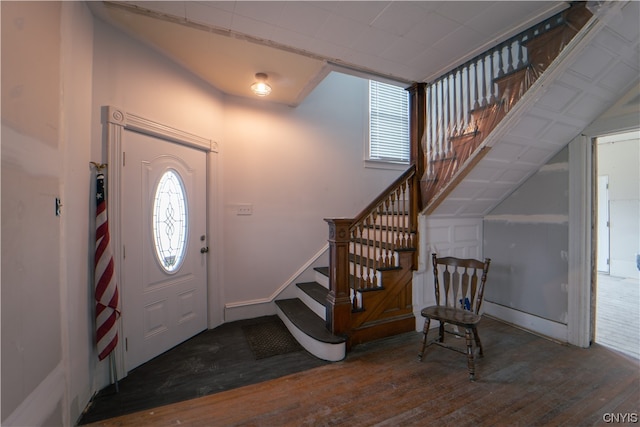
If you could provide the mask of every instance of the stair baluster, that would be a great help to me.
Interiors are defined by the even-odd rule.
[[[417,188],[416,166],[412,166],[360,214],[354,219],[327,219],[330,229],[330,239],[329,294],[327,298],[327,328],[334,334],[348,334],[349,330],[357,325],[352,323],[353,317],[365,313],[366,322],[373,322],[379,330],[390,331],[397,327],[406,330],[410,325],[411,311],[407,312],[406,303],[402,306],[404,311],[398,321],[398,326],[379,328],[387,323],[396,321],[381,308],[389,304],[398,304],[399,299],[397,295],[388,300],[380,299],[379,292],[384,292],[389,288],[395,294],[410,298],[410,292],[402,290],[406,286],[410,286],[414,262],[399,259],[396,251],[400,249],[406,250],[412,248],[418,207],[413,205],[420,194],[409,194],[412,188]],[[393,271],[400,271],[404,269],[405,273],[394,283],[394,277],[387,275],[389,282],[381,283],[379,277]],[[347,303],[349,308],[349,314],[344,310]]]
[[[573,2],[568,9],[495,46],[491,49],[449,72],[427,86],[427,104],[424,160],[426,173],[421,176],[422,198],[428,205],[427,212],[431,212],[450,190],[446,188],[454,175],[459,178],[467,171],[468,160],[514,104],[535,81],[567,43],[588,20],[591,14],[586,8],[584,2]],[[458,170],[465,164],[465,171]],[[466,85],[467,96],[463,94]]]

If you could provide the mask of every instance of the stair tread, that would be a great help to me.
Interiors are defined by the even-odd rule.
[[[329,268],[328,266],[324,266],[322,267],[315,267],[314,270],[327,277],[329,277]]]
[[[326,327],[324,320],[318,316],[298,298],[278,300],[275,301],[278,306],[287,317],[296,327],[315,340],[331,344],[340,344],[346,342],[346,338],[332,334]]]
[[[316,301],[326,307],[326,298],[329,291],[327,288],[316,282],[306,282],[302,283],[297,283],[296,286]]]

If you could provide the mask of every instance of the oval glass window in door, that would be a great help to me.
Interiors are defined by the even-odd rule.
[[[186,252],[187,228],[187,218],[188,212],[186,202],[187,200],[183,183],[177,171],[170,169],[163,174],[158,183],[154,196],[152,217],[154,243],[157,259],[164,270],[168,273],[172,273],[178,270],[184,258]]]

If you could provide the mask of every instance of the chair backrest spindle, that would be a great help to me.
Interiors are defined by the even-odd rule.
[[[434,277],[436,304],[440,306],[440,296],[442,291],[444,294],[444,305],[450,307],[460,308],[472,311],[478,315],[483,299],[484,287],[491,259],[487,258],[483,261],[472,259],[463,259],[452,257],[446,257],[438,258],[436,254],[432,254]]]

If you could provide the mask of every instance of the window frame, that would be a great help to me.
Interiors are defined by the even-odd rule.
[[[367,82],[367,131],[365,141],[365,167],[386,169],[405,170],[410,163],[410,104],[409,93],[403,87],[370,79]],[[372,84],[391,86],[395,86],[402,89],[406,94],[406,125],[407,159],[403,160],[399,158],[377,158],[371,156],[372,138]]]

